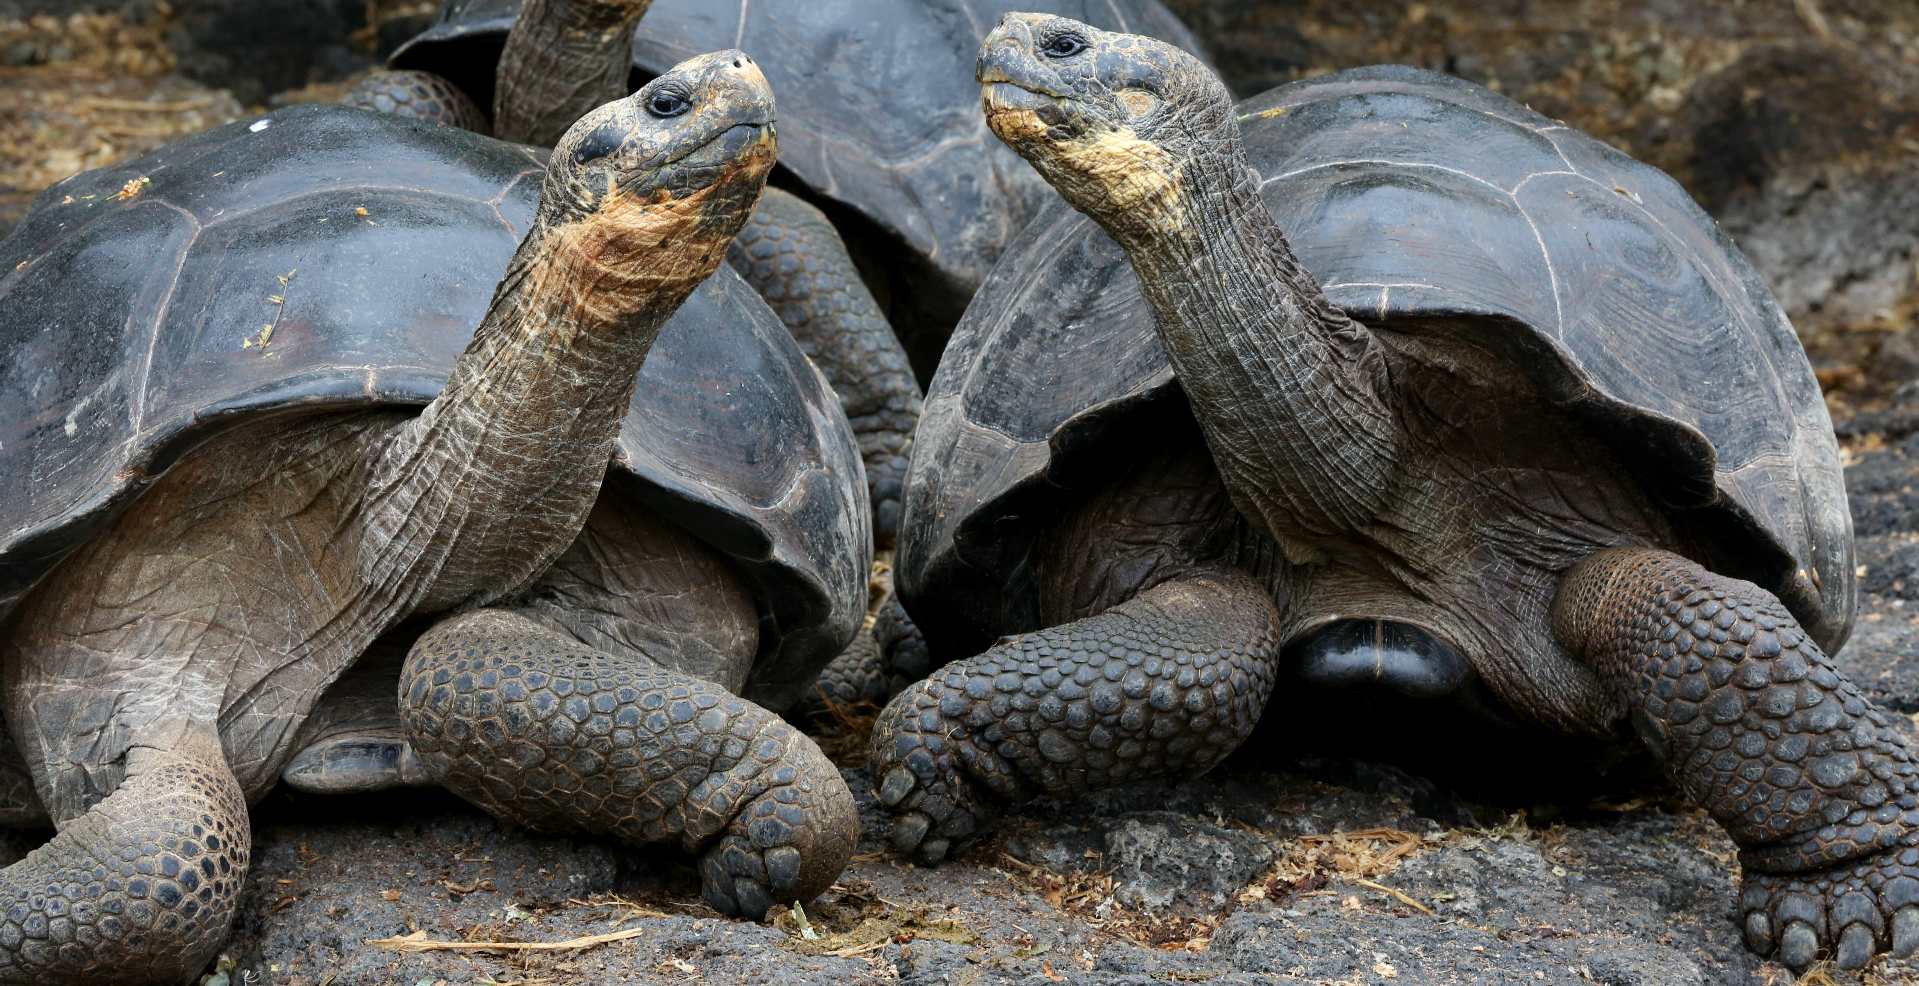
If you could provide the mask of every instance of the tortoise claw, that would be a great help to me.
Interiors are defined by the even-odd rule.
[[[1853,970],[1863,968],[1871,959],[1875,950],[1874,935],[1868,927],[1862,924],[1852,924],[1847,927],[1841,935],[1836,952],[1837,965],[1843,969]]]
[[[882,803],[888,807],[897,807],[912,792],[917,782],[911,771],[903,766],[896,766],[886,774],[877,795]]]
[[[1746,917],[1744,931],[1745,942],[1749,950],[1759,955],[1769,955],[1774,951],[1776,944],[1772,925],[1768,916],[1762,912],[1751,912]]]
[[[916,697],[924,691],[923,682],[902,693],[886,709],[874,734],[870,759],[880,779],[876,796],[893,816],[889,838],[895,850],[923,865],[935,865],[976,832],[990,810],[963,764],[992,757],[990,753],[974,748],[958,749],[965,740],[935,728],[924,728],[922,714],[901,714],[915,710]]]
[[[1818,949],[1818,938],[1811,925],[1801,921],[1795,921],[1788,925],[1781,937],[1778,955],[1780,961],[1795,971],[1801,971],[1810,966],[1816,957]]]
[[[1822,870],[1785,874],[1748,871],[1741,903],[1746,944],[1756,953],[1769,956],[1801,973],[1823,954],[1843,970],[1866,968],[1879,951],[1904,957],[1919,952],[1919,850],[1894,847]]]
[[[1919,950],[1919,907],[1907,907],[1898,911],[1892,923],[1891,942],[1891,950],[1894,955],[1901,958],[1909,957]]]
[[[893,821],[891,838],[894,846],[903,852],[912,852],[922,843],[931,826],[931,820],[919,812],[909,812],[898,817]]]

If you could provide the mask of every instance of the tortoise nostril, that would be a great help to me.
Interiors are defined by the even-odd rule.
[[[741,59],[736,58],[732,63],[732,67],[737,69],[743,67],[743,63]]]

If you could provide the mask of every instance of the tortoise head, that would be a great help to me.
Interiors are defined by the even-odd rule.
[[[585,115],[568,130],[553,149],[544,184],[538,226],[591,248],[591,258],[610,272],[627,270],[657,281],[679,272],[703,279],[723,259],[726,247],[753,210],[776,158],[773,92],[756,64],[742,52],[731,50],[705,54],[681,63],[631,95],[606,104]]]
[[[1107,32],[1065,17],[1015,12],[1004,16],[983,45],[977,68],[984,110],[994,133],[1025,158],[1077,208],[1107,225],[1176,220],[1164,210],[1177,204],[1183,176],[1196,164],[1238,145],[1232,98],[1215,74],[1194,56],[1172,45],[1144,36]]]

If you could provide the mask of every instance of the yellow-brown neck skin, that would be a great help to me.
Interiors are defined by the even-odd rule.
[[[667,320],[724,259],[727,245],[754,206],[774,156],[769,132],[702,188],[680,197],[607,189],[591,212],[562,223],[543,213],[508,267],[486,318],[437,399],[397,434],[374,468],[363,506],[362,577],[404,614],[488,603],[532,583],[571,542],[595,500],[646,356]]]

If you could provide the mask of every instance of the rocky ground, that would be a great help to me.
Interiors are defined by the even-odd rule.
[[[1445,722],[1416,727],[1360,709],[1310,725],[1276,724],[1207,778],[1030,809],[993,839],[933,872],[893,862],[871,835],[838,886],[805,915],[783,912],[768,925],[722,920],[700,904],[696,874],[683,857],[510,830],[448,796],[426,793],[330,800],[279,793],[260,806],[246,908],[214,984],[709,982],[1026,982],[1786,984],[1794,977],[1745,953],[1732,917],[1737,871],[1730,842],[1628,763],[1602,773],[1592,760],[1459,733]],[[1864,591],[1859,625],[1838,660],[1889,709],[1919,715],[1919,382],[1919,92],[1919,7],[1906,0],[1426,0],[1175,0],[1242,92],[1343,65],[1402,60],[1475,78],[1617,143],[1679,175],[1772,278],[1816,358],[1844,438]],[[328,0],[266,27],[249,20],[283,1],[141,0],[126,5],[0,0],[0,225],[44,184],[309,91],[369,63],[417,4]],[[1817,970],[1802,982],[1919,983],[1919,966],[1881,962],[1862,978]],[[856,741],[839,730],[848,782],[872,810]],[[19,857],[43,836],[5,836],[0,863]],[[111,16],[68,17],[76,6],[117,8]]]

